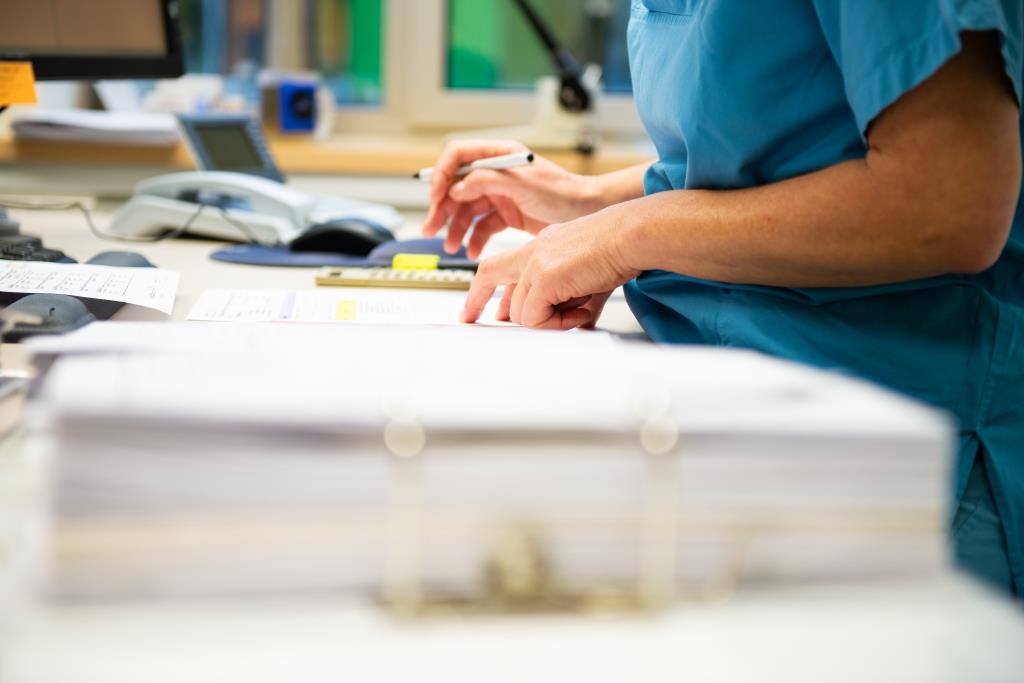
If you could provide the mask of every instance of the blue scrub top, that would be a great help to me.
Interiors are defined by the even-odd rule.
[[[1000,32],[1005,69],[1020,104],[1024,74],[1024,20],[1021,0],[773,0],[769,3],[732,0],[633,0],[628,37],[634,92],[639,113],[660,157],[645,175],[646,193],[686,188],[725,189],[764,185],[866,155],[865,130],[881,111],[932,74],[959,51],[961,31],[990,30]],[[976,276],[953,275],[871,288],[787,289],[710,282],[662,271],[647,272],[626,287],[627,298],[640,323],[655,341],[744,347],[823,367],[843,369],[946,409],[958,419],[961,431],[957,491],[959,497],[975,458],[982,453],[1007,539],[1007,552],[1017,593],[1024,593],[1024,200],[1018,205],[1011,236],[997,265]]]

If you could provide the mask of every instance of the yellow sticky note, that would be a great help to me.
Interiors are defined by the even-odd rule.
[[[10,62],[0,61],[0,106],[20,104],[33,104],[37,103],[34,72],[31,62]]]
[[[357,303],[355,300],[347,299],[342,299],[337,301],[335,309],[335,319],[338,321],[355,321],[357,316]]]
[[[392,262],[392,268],[396,270],[437,270],[440,260],[440,256],[428,254],[407,254],[401,253],[394,256]]]

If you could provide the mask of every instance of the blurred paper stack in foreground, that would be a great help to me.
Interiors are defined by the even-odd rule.
[[[52,472],[52,506],[44,553],[46,588],[57,596],[78,598],[342,590],[416,600],[439,596],[451,601],[578,601],[619,591],[652,601],[727,589],[737,581],[820,581],[931,575],[942,569],[951,444],[948,421],[928,409],[856,381],[743,352],[627,344],[600,333],[544,334],[515,329],[98,323],[65,338],[36,342],[35,352],[57,357],[42,390],[37,423]]]

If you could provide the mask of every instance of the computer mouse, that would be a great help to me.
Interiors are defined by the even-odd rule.
[[[335,253],[358,256],[364,256],[370,253],[375,247],[395,239],[391,231],[376,223],[358,218],[342,218],[311,226],[289,244],[291,251],[308,252]]]

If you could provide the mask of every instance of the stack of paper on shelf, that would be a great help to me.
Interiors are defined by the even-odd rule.
[[[81,109],[61,109],[25,108],[19,110],[11,128],[16,138],[91,143],[145,146],[175,146],[180,140],[180,135],[174,115],[155,113],[94,111]]]
[[[841,580],[930,574],[942,568],[952,433],[944,416],[864,383],[742,351],[629,344],[600,333],[537,333],[520,329],[113,323],[33,344],[38,354],[59,355],[41,390],[36,427],[53,471],[47,576],[53,593],[75,597],[198,594],[323,589],[379,590],[397,549],[415,547],[423,581],[456,592],[478,590],[496,545],[511,532],[534,543],[553,579],[563,585],[631,581],[653,541],[672,560],[679,585],[704,585],[727,578],[751,581]],[[651,527],[652,509],[668,519]]]

